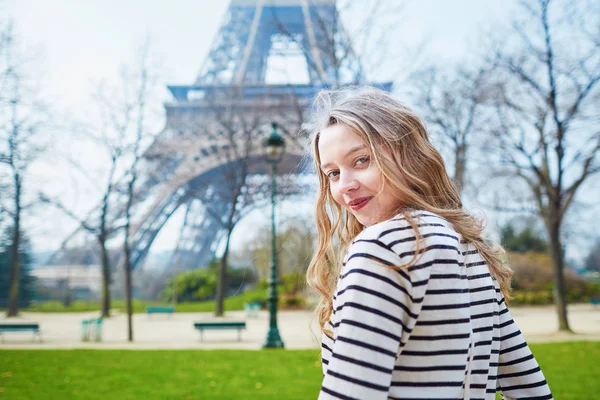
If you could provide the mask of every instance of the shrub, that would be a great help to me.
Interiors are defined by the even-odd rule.
[[[304,274],[295,273],[293,274],[284,275],[282,279],[283,289],[283,293],[290,295],[294,295],[300,293],[305,289],[306,285],[306,278]]]
[[[293,295],[295,296],[283,296],[281,299],[280,304],[282,308],[295,309],[301,309],[306,308],[306,300],[303,296],[297,295]]]

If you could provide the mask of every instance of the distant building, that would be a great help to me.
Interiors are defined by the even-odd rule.
[[[74,296],[74,299],[80,299],[82,300],[100,296],[102,282],[101,267],[98,265],[50,265],[46,266],[40,266],[31,270],[31,274],[38,279],[38,285],[53,288],[68,287]]]

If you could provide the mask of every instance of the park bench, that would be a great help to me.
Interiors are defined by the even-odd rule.
[[[102,318],[94,318],[81,321],[82,327],[82,341],[89,341],[93,335],[94,341],[99,342],[101,341],[102,325]]]
[[[258,312],[261,308],[261,304],[256,302],[252,303],[245,303],[244,305],[244,309],[247,317],[256,317],[258,316]]]
[[[593,297],[591,298],[590,299],[590,303],[594,308],[599,305],[600,305],[600,297]]]
[[[4,333],[9,332],[32,332],[34,335],[33,339],[37,335],[41,343],[42,339],[39,324],[35,323],[21,323],[19,324],[0,324],[0,336],[2,336],[2,342],[4,342]]]
[[[241,330],[246,328],[246,322],[194,322],[194,328],[200,331],[201,337],[201,341],[203,341],[203,334],[204,330],[228,330],[237,329],[238,333],[238,341],[241,341]]]
[[[175,312],[175,308],[173,307],[147,307],[147,309],[146,310],[148,315],[152,314],[161,313],[166,313],[171,314]]]

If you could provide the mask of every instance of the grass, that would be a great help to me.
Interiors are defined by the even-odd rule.
[[[322,377],[318,350],[287,351],[235,351],[231,350],[193,351],[40,350],[0,350],[0,399],[107,399],[221,399],[237,398],[248,399],[305,399],[317,397]],[[531,345],[551,387],[555,400],[595,400],[600,390],[600,381],[597,374],[600,357],[600,342],[569,342]]]
[[[319,388],[321,375],[318,351],[148,351],[76,350],[69,351],[53,350],[29,350],[0,351],[0,385],[3,389],[0,398],[15,399],[133,399],[227,399],[232,398],[255,399],[297,399],[316,398]]]
[[[100,301],[74,301],[69,307],[65,307],[60,301],[44,301],[32,304],[31,306],[22,310],[28,312],[79,312],[100,311]],[[242,310],[245,303],[250,303],[258,299],[267,299],[267,291],[259,289],[245,292],[239,295],[226,298],[224,306],[225,310],[231,311]],[[179,303],[176,308],[176,312],[210,312],[215,310],[216,307],[214,299],[213,301]],[[134,313],[144,313],[147,306],[171,306],[171,304],[155,301],[143,301],[134,299],[132,304]],[[125,300],[113,300],[111,303],[111,309],[117,309],[122,312],[125,312]]]
[[[588,400],[597,399],[600,392],[599,366],[600,358],[600,342],[569,342],[565,343],[530,344],[530,346],[543,371],[553,393],[555,400]]]

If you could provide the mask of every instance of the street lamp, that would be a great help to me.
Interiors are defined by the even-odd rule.
[[[284,344],[280,336],[277,324],[277,304],[278,300],[277,287],[277,268],[276,245],[275,203],[276,193],[276,168],[283,156],[285,149],[285,141],[277,132],[277,123],[272,123],[272,131],[269,137],[265,138],[262,143],[265,153],[266,161],[271,164],[271,205],[272,211],[271,215],[272,231],[271,277],[269,283],[269,294],[268,298],[269,304],[269,331],[263,348],[283,348]]]

